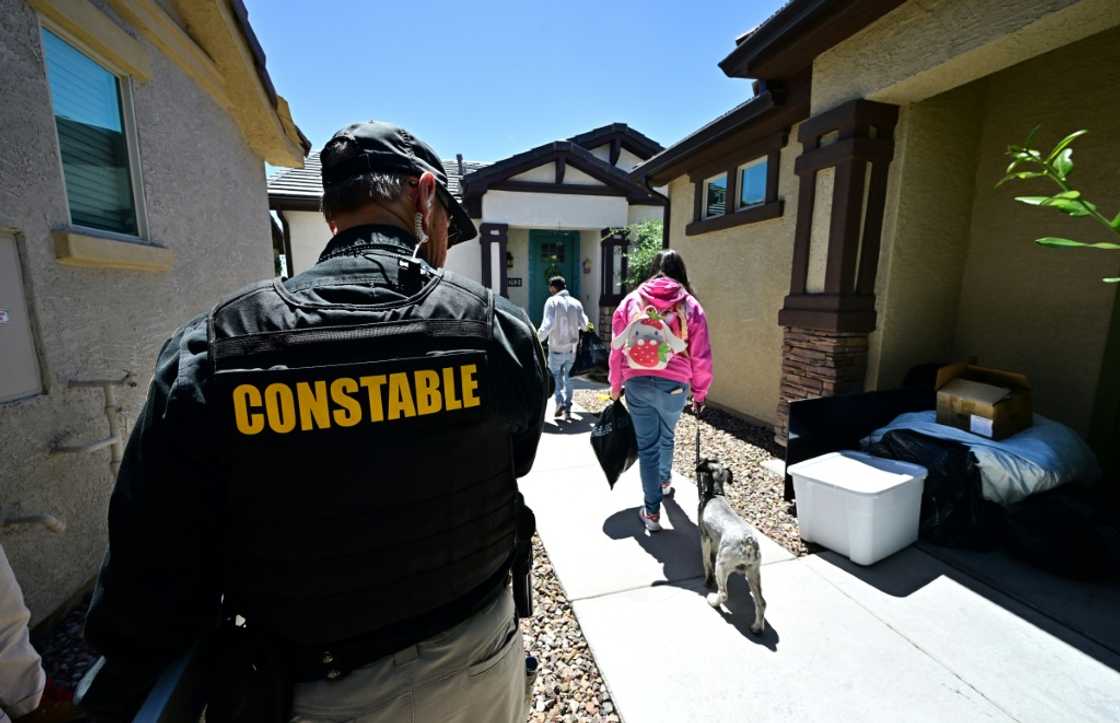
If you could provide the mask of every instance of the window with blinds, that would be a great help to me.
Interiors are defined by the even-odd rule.
[[[117,77],[45,27],[42,31],[45,62],[59,141],[64,177],[72,224],[132,235],[139,235],[136,206],[128,154],[128,147],[122,110],[122,91]]]

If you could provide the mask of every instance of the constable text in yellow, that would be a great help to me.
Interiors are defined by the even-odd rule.
[[[364,422],[375,423],[476,407],[482,403],[478,395],[477,364],[466,364],[437,370],[425,369],[415,371],[289,383],[273,382],[263,388],[247,383],[236,386],[232,393],[236,429],[243,435],[255,435],[267,429],[282,434],[295,430],[306,431],[335,427],[352,427]]]

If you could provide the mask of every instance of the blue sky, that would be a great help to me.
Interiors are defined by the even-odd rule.
[[[355,120],[380,119],[400,124],[431,144],[446,160],[461,152],[469,160],[490,161],[612,122],[624,122],[667,146],[750,96],[750,81],[726,78],[716,65],[734,46],[734,38],[770,15],[782,0],[754,0],[704,4],[608,0],[565,2],[463,2],[246,0],[253,26],[267,54],[267,66],[279,93],[289,100],[295,120],[317,151],[335,130]]]

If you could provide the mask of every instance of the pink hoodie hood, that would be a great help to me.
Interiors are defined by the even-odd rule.
[[[705,401],[712,379],[712,360],[706,317],[700,303],[678,282],[668,277],[656,277],[645,282],[636,290],[627,295],[614,313],[612,320],[612,333],[616,336],[623,334],[634,315],[650,304],[660,312],[666,313],[678,307],[687,324],[687,333],[682,335],[679,327],[680,321],[674,317],[669,326],[679,335],[687,339],[687,351],[674,355],[665,368],[660,370],[633,369],[629,365],[621,349],[611,349],[609,375],[612,390],[619,391],[627,379],[640,375],[656,376],[690,384],[693,398],[699,402]]]
[[[639,288],[639,292],[661,312],[666,311],[685,300],[689,295],[682,285],[677,281],[667,277],[656,277],[643,283]]]

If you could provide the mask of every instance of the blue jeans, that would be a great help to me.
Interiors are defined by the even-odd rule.
[[[688,394],[688,384],[651,376],[640,376],[629,379],[625,385],[625,394],[628,408],[632,419],[637,441],[640,470],[646,513],[651,514],[659,513],[662,497],[660,483],[671,479],[673,458],[675,426],[685,406]]]
[[[548,366],[555,382],[555,398],[557,407],[569,408],[572,403],[573,389],[570,374],[576,356],[575,352],[550,352],[548,358]]]

